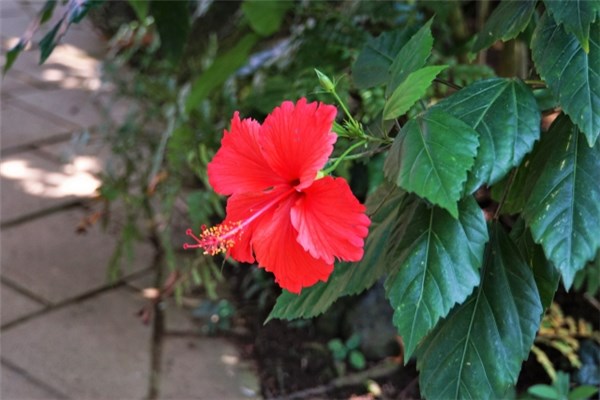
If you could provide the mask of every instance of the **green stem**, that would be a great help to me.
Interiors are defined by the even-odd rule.
[[[347,117],[348,118],[352,121],[354,121],[353,117],[352,116],[344,103],[334,89],[330,93],[334,96],[336,100],[342,108]]]
[[[545,82],[541,80],[524,80],[525,84],[530,85],[537,85],[546,87],[546,82]]]
[[[324,170],[323,173],[324,175],[328,175],[336,169],[341,162],[345,159],[348,154],[358,147],[363,145],[367,143],[366,140],[362,140],[352,145],[340,156],[336,158],[336,160],[332,166]]]

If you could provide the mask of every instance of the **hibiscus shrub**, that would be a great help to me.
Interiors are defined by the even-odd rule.
[[[331,151],[325,121],[315,112],[296,112],[290,103],[275,111],[262,126],[251,120],[243,130],[237,118],[211,165],[222,172],[208,177],[223,194],[231,194],[225,228],[239,237],[222,249],[239,261],[254,261],[272,272],[284,290],[268,318],[308,318],[324,312],[338,297],[360,293],[382,278],[394,315],[393,321],[405,344],[405,360],[416,355],[422,393],[427,398],[501,398],[507,396],[532,345],[545,308],[549,305],[560,281],[569,290],[577,273],[597,257],[600,244],[600,46],[599,2],[545,1],[543,7],[535,1],[506,1],[494,11],[470,48],[476,53],[499,40],[528,39],[534,68],[526,79],[497,77],[475,81],[436,102],[425,102],[431,86],[446,83],[438,77],[448,65],[427,65],[433,50],[431,20],[415,32],[409,28],[390,31],[368,41],[352,67],[352,79],[358,89],[384,87],[385,99],[376,119],[365,129],[347,110],[330,78],[318,74],[324,89],[333,94],[346,114],[344,122],[333,130],[355,141],[324,173],[316,174]],[[333,255],[342,261],[352,261],[368,222],[353,203],[346,185],[329,176],[339,159],[368,157],[380,152],[387,152],[383,169],[386,179],[367,200],[367,213],[372,221],[360,261],[338,263],[329,277]],[[201,247],[211,246],[216,235],[206,230],[198,240]],[[547,131],[541,132],[542,116],[553,122]],[[484,208],[477,200],[491,197],[493,203]],[[307,107],[302,99],[295,109]]]
[[[184,246],[242,262],[255,263],[271,272],[283,290],[268,319],[310,318],[325,312],[339,297],[358,294],[382,280],[394,313],[393,322],[404,342],[404,360],[416,357],[422,394],[427,398],[503,398],[509,395],[532,345],[545,309],[549,306],[561,280],[568,290],[590,265],[600,263],[600,1],[541,0],[501,1],[471,41],[462,26],[458,3],[428,2],[403,6],[396,3],[362,2],[358,7],[367,20],[348,17],[329,3],[302,3],[287,37],[268,51],[250,56],[256,44],[280,31],[292,3],[245,0],[240,8],[244,18],[233,46],[217,51],[201,74],[194,74],[192,62],[183,69],[194,78],[187,84],[163,86],[174,92],[165,103],[164,134],[151,151],[156,154],[148,181],[170,191],[164,209],[172,209],[182,169],[191,166],[200,181],[228,198],[225,220],[219,225],[186,231],[193,241]],[[166,58],[176,67],[183,58],[190,29],[187,2],[131,1],[140,19],[153,14]],[[342,176],[350,176],[344,166],[361,161],[371,177],[365,206],[361,205]],[[237,111],[222,138],[220,147],[206,167],[216,131],[215,114],[234,108],[268,114],[261,123]],[[218,214],[213,197],[203,188],[193,196],[196,214]],[[71,22],[76,23],[94,0],[66,3],[83,13],[61,20],[61,34]],[[328,75],[344,70],[352,58],[351,83],[332,80]],[[446,55],[439,44],[434,48],[434,31],[438,40],[463,48],[459,55]],[[6,70],[30,38],[26,36],[7,56]],[[482,63],[486,54],[494,59],[502,78]],[[48,52],[57,40],[55,34],[39,47]],[[159,170],[175,185],[154,180]],[[383,33],[366,39],[369,29]],[[311,93],[318,81],[323,92]],[[439,14],[425,22],[432,9]],[[467,62],[478,56],[482,64]],[[272,64],[255,67],[266,59]]]

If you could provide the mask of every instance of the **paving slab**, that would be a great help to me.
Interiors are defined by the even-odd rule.
[[[61,164],[66,172],[72,174],[79,174],[84,173],[96,176],[105,171],[105,166],[109,163],[113,164],[112,159],[112,153],[109,144],[89,133],[89,131],[84,131],[79,134],[73,134],[70,140],[49,145],[39,146],[37,149],[41,154],[52,159]]]
[[[6,99],[3,103],[0,113],[1,122],[0,127],[1,136],[0,143],[2,149],[6,149],[11,147],[20,146],[59,135],[63,135],[67,132],[78,127],[67,122],[49,118],[33,109],[26,109]]]
[[[3,358],[44,382],[50,382],[72,399],[143,399],[148,388],[151,327],[141,324],[136,314],[143,304],[143,299],[122,288],[107,292],[82,302],[70,305],[21,324],[5,331],[0,338]]]
[[[72,202],[77,199],[93,197],[100,184],[99,179],[91,172],[85,170],[83,166],[93,170],[96,161],[92,158],[82,158],[79,163],[79,169],[53,162],[37,155],[33,152],[24,152],[1,158],[0,164],[0,184],[2,188],[0,192],[0,221],[6,222],[25,215]]]
[[[23,14],[22,6],[19,0],[0,0],[0,18],[8,18],[19,15]]]
[[[74,43],[64,42],[56,47],[46,61],[40,66],[40,51],[34,46],[21,52],[8,72],[7,76],[17,73],[28,76],[32,83],[37,83],[40,87],[69,88],[81,88],[89,90],[96,90],[101,86],[100,75],[102,62],[89,52],[93,52],[98,56],[104,53],[104,41],[92,32],[86,30],[82,31],[74,31],[70,29],[66,35],[74,34],[73,39],[78,38],[80,43]],[[1,41],[1,46],[4,53],[18,42],[18,37],[4,37]],[[90,43],[89,50],[80,47],[84,41]]]
[[[2,95],[2,99],[6,98],[5,94],[16,93],[22,93],[28,91],[40,90],[35,87],[29,84],[27,80],[22,80],[20,74],[17,72],[7,75],[3,76],[0,85],[0,92]]]
[[[99,107],[94,100],[94,94],[88,90],[64,88],[19,94],[16,97],[21,101],[42,110],[64,119],[80,127],[88,128],[97,125],[103,121],[103,116]]]
[[[6,18],[3,14],[0,21],[0,36],[4,38],[19,38],[26,31],[31,20],[28,16],[21,11],[16,9],[8,9],[5,11],[1,10],[5,7],[1,6],[0,12],[7,14]],[[5,0],[0,0],[0,4],[4,3]]]
[[[163,363],[160,386],[160,399],[204,399],[208,400],[221,399],[246,399],[259,397],[259,387],[255,373],[250,365],[241,359],[235,346],[221,338],[174,338],[168,337],[163,345]]]
[[[2,283],[0,290],[0,324],[4,325],[17,319],[40,310],[44,308],[44,305],[22,294],[10,287]]]
[[[103,287],[107,284],[107,268],[119,236],[114,231],[104,232],[97,226],[91,228],[86,235],[76,234],[76,226],[86,214],[77,208],[40,218],[2,230],[2,252],[0,259],[2,276],[20,286],[53,303],[61,302]],[[134,246],[135,258],[132,264],[123,259],[122,267],[127,275],[151,266],[153,252],[149,244],[139,243]]]
[[[167,332],[188,333],[195,334],[199,333],[201,327],[194,319],[192,315],[192,311],[189,306],[182,304],[178,304],[172,296],[163,301],[165,313],[165,328]],[[154,290],[155,271],[151,271],[140,276],[131,279],[127,279],[127,283],[132,289],[137,291],[142,297],[146,290]]]
[[[0,366],[0,398],[4,400],[58,400],[66,399],[66,396],[48,385],[32,377],[27,374],[23,374],[15,371],[2,363]]]

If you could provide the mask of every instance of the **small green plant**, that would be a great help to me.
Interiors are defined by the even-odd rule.
[[[558,371],[552,385],[540,384],[535,385],[528,388],[528,393],[536,399],[563,400],[581,400],[591,398],[598,393],[598,388],[588,385],[579,386],[570,391],[570,374],[561,371]]]
[[[227,299],[221,299],[217,301],[209,300],[201,303],[192,313],[194,317],[202,321],[203,323],[201,330],[205,335],[213,335],[222,332],[230,331],[232,327],[232,318],[236,311],[234,306]]]
[[[345,376],[347,365],[349,365],[356,370],[361,370],[365,368],[366,364],[366,360],[359,348],[360,344],[360,336],[355,333],[344,342],[340,338],[335,338],[329,341],[327,345],[332,355],[336,370],[339,376]]]

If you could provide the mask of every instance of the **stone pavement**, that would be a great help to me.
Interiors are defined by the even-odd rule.
[[[152,324],[144,325],[136,315],[149,302],[141,295],[140,282],[153,281],[151,246],[142,243],[136,249],[135,262],[127,268],[125,278],[110,285],[106,279],[107,265],[116,241],[115,232],[93,227],[86,235],[76,234],[76,226],[85,216],[99,182],[97,175],[108,152],[94,137],[94,128],[104,120],[98,103],[106,91],[99,78],[103,42],[89,25],[71,27],[65,39],[43,66],[37,65],[38,51],[23,53],[2,81],[0,108],[1,155],[0,166],[0,250],[1,254],[0,325],[0,398],[4,400],[47,399],[142,399],[148,396],[152,374]],[[188,310],[166,302],[166,331],[162,346],[162,362],[157,399],[252,399],[259,393],[257,379],[247,361],[241,360],[237,348],[224,339],[202,337]],[[12,46],[42,5],[43,1],[0,0],[0,32],[3,66],[5,51]],[[73,151],[74,144],[88,137],[94,145]]]

